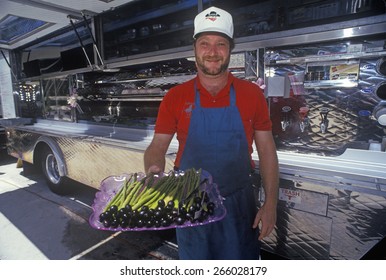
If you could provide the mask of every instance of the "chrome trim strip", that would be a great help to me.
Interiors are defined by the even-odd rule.
[[[242,51],[265,47],[271,47],[289,45],[296,45],[305,43],[309,44],[310,43],[330,41],[334,40],[341,39],[380,34],[384,34],[386,29],[386,15],[382,15],[377,17],[360,19],[346,22],[329,24],[292,30],[263,34],[241,38],[236,41],[236,46],[235,51]]]

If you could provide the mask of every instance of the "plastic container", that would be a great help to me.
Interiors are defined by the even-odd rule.
[[[377,73],[381,75],[386,76],[386,57],[385,57],[378,59],[378,60],[376,64],[376,69]]]
[[[383,101],[381,101],[374,109],[373,114],[375,118],[381,126],[386,126],[386,100]]]
[[[304,86],[304,73],[298,74],[289,73],[288,76],[294,95],[304,95],[306,92]]]
[[[381,83],[377,84],[374,91],[377,97],[381,100],[386,100],[386,82],[379,82]]]
[[[89,219],[89,223],[93,228],[101,230],[118,231],[133,231],[156,230],[162,230],[174,228],[181,228],[185,227],[198,226],[218,221],[224,218],[226,214],[226,210],[223,204],[223,199],[218,190],[218,186],[214,183],[213,183],[211,175],[206,171],[202,170],[201,175],[201,184],[199,188],[201,190],[205,190],[208,196],[210,201],[214,203],[214,211],[213,215],[209,215],[205,220],[201,221],[196,220],[194,221],[187,221],[182,224],[178,224],[175,222],[167,226],[159,226],[123,227],[119,226],[115,227],[105,227],[99,219],[100,215],[113,197],[114,197],[123,186],[126,180],[132,177],[133,174],[123,174],[119,176],[112,176],[108,177],[101,182],[100,191],[97,192],[92,206],[93,212]],[[165,173],[155,179],[155,182],[164,176],[169,176],[170,173]],[[142,173],[138,173],[138,180],[140,180],[146,176]]]

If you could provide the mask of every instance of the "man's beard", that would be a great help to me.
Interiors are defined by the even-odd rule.
[[[220,66],[219,68],[210,68],[205,66],[203,60],[199,59],[201,58],[196,58],[197,67],[201,70],[204,74],[212,76],[216,76],[227,71],[229,64],[230,61],[229,56]],[[204,59],[208,60],[208,57],[204,57]],[[209,60],[214,58],[213,57],[209,59]]]

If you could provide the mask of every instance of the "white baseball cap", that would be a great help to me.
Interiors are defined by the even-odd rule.
[[[231,39],[233,39],[233,35],[234,29],[232,16],[226,11],[216,7],[211,7],[199,13],[195,18],[194,23],[194,33],[193,38],[196,38],[199,33],[208,32],[218,32],[226,35]]]

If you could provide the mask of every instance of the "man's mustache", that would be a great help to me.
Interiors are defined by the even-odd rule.
[[[222,60],[222,57],[218,56],[205,56],[204,55],[203,60],[211,62],[216,62]]]

